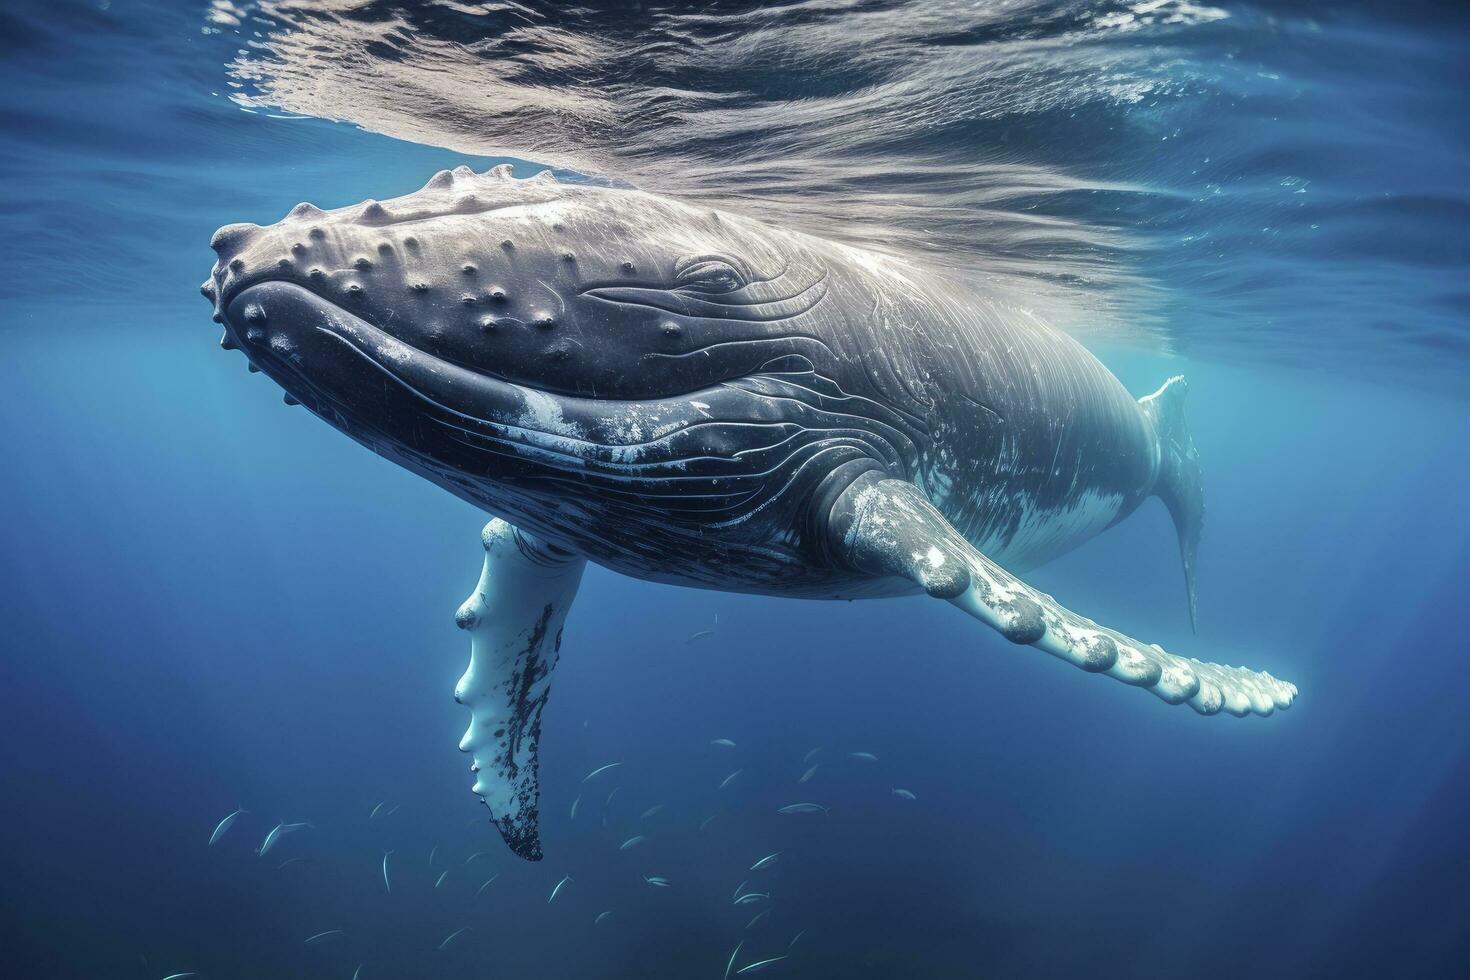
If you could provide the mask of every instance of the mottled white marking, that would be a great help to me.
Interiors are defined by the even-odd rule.
[[[535,732],[555,661],[557,638],[586,566],[583,560],[535,561],[518,546],[515,529],[501,520],[489,522],[482,535],[486,555],[480,582],[455,619],[471,636],[471,659],[455,690],[455,699],[471,710],[471,721],[460,743],[460,750],[470,754],[476,777],[472,790],[482,798],[509,843],[521,838],[528,849],[535,849],[536,828],[533,816],[539,792]]]
[[[560,400],[554,397],[530,387],[519,387],[526,405],[526,411],[516,420],[515,424],[541,432],[566,436],[575,439],[586,439],[585,433],[579,426],[564,419]]]

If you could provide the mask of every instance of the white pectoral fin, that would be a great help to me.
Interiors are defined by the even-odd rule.
[[[1186,703],[1202,714],[1213,714],[1223,709],[1239,717],[1253,712],[1263,716],[1290,706],[1297,693],[1295,685],[1275,679],[1269,673],[1205,662],[1168,653],[1156,644],[1147,644],[1096,623],[1060,605],[1049,595],[1034,590],[977,552],[966,557],[971,576],[970,588],[949,601],[987,623],[1005,622],[1012,609],[1023,608],[1042,625],[1037,637],[1016,638],[1090,672],[1103,673],[1129,684],[1145,688],[1170,704]]]
[[[519,856],[531,861],[540,860],[538,750],[541,716],[549,694],[550,676],[558,657],[563,624],[580,582],[586,561],[552,548],[497,518],[486,525],[481,538],[486,552],[482,575],[473,594],[460,607],[455,622],[471,636],[471,662],[456,686],[455,699],[471,709],[471,721],[459,747],[473,757],[474,792],[481,797],[508,846]]]
[[[984,556],[957,533],[912,483],[872,475],[856,480],[833,507],[829,523],[830,547],[855,567],[876,574],[902,576],[915,582],[935,597],[946,599],[1018,644],[1029,644],[1092,673],[1103,673],[1133,685],[1147,688],[1170,704],[1187,703],[1203,715],[1225,710],[1240,717],[1253,712],[1263,715],[1292,704],[1298,689],[1265,673],[1181,657],[1099,625],[1063,607],[1050,596],[1033,589]]]

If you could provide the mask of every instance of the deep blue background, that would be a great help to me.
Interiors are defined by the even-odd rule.
[[[467,716],[450,698],[468,649],[451,616],[478,576],[480,513],[337,436],[221,350],[196,286],[210,268],[209,233],[226,220],[273,220],[301,198],[329,207],[406,192],[458,157],[323,122],[245,114],[217,95],[234,40],[200,35],[197,8],[143,9],[116,0],[110,10],[66,5],[0,18],[3,315],[0,344],[0,956],[13,976],[154,978],[192,969],[214,978],[383,976],[716,977],[743,936],[741,964],[797,946],[769,975],[898,978],[1093,976],[1455,976],[1470,958],[1465,592],[1470,576],[1470,413],[1455,393],[1425,393],[1410,374],[1337,376],[1100,350],[1135,394],[1184,371],[1209,490],[1199,636],[1190,636],[1171,527],[1158,503],[1032,579],[1081,611],[1178,651],[1265,668],[1300,685],[1299,704],[1273,719],[1205,718],[1005,643],[946,605],[917,599],[849,604],[779,601],[655,587],[590,569],[570,622],[542,739],[546,862],[517,863],[482,819],[457,742]],[[746,932],[759,906],[730,905],[743,878],[770,885],[772,915]],[[251,851],[278,820],[313,821],[262,859]],[[236,805],[251,811],[211,850],[209,830]],[[828,816],[778,816],[777,807],[806,799],[830,805]],[[798,787],[804,753],[821,745],[817,776]],[[309,948],[304,937],[340,927],[344,939]],[[393,893],[383,890],[380,857],[392,849]],[[743,870],[776,849],[784,854],[770,872]],[[624,765],[583,787],[585,773],[614,760]],[[626,853],[616,845],[638,831],[650,840]],[[399,810],[370,822],[377,802]]]

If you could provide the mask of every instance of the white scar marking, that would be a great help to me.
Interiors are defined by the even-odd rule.
[[[564,417],[558,400],[542,392],[528,388],[522,388],[521,392],[527,409],[515,423],[522,427],[565,436],[576,439],[584,439],[584,434],[580,426],[567,421]]]

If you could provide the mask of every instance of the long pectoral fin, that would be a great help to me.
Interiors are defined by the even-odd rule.
[[[829,549],[856,568],[874,574],[906,577],[934,596],[948,600],[1018,644],[1030,644],[1090,672],[1103,673],[1133,685],[1145,687],[1169,703],[1187,702],[1200,713],[1267,714],[1291,704],[1298,689],[1265,673],[1179,657],[1099,625],[1061,606],[1050,596],[1029,587],[975,549],[944,518],[913,484],[872,473],[859,478],[837,499],[828,518]]]
[[[488,523],[482,533],[485,557],[482,575],[474,593],[460,606],[456,623],[471,635],[471,663],[456,685],[455,699],[472,710],[471,722],[459,746],[473,757],[474,792],[481,797],[509,848],[522,858],[540,861],[538,751],[541,716],[549,694],[550,676],[558,657],[563,624],[580,582],[586,561],[548,546],[498,518]]]

